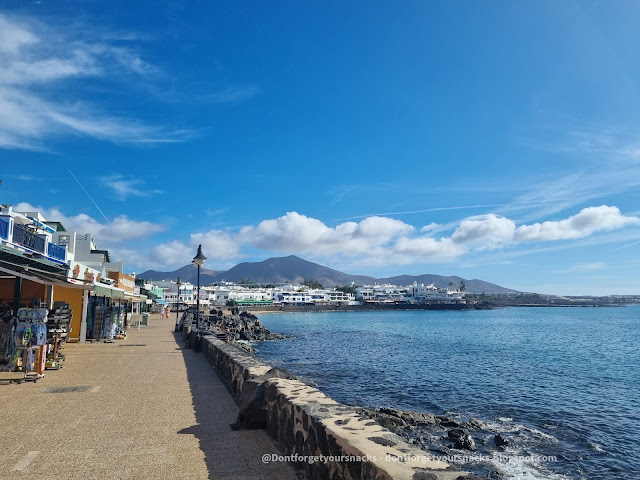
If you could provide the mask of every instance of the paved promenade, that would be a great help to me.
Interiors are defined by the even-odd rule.
[[[148,328],[130,330],[127,339],[111,344],[69,344],[64,347],[66,362],[60,371],[47,371],[45,377],[36,383],[0,385],[0,479],[46,478],[51,479],[254,479],[294,480],[296,476],[289,465],[280,463],[262,464],[262,454],[278,453],[270,438],[261,430],[232,431],[230,425],[236,420],[237,408],[232,398],[202,354],[182,349],[173,332],[175,313],[169,321],[152,314]]]

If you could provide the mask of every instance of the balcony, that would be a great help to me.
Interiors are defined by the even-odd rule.
[[[0,238],[2,238],[6,240],[8,240],[9,228],[9,221],[3,218],[0,218]]]
[[[13,234],[13,243],[18,244],[35,251],[44,254],[45,252],[45,239],[29,232],[22,226],[14,223]]]
[[[63,246],[56,245],[52,243],[48,243],[48,251],[47,253],[49,257],[65,262],[66,260],[66,248]]]

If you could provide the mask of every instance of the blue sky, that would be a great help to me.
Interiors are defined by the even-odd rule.
[[[292,254],[350,273],[379,276],[430,273],[483,279],[516,289],[559,294],[640,294],[640,110],[639,3],[631,1],[431,2],[286,1],[282,2],[50,2],[0,1],[0,203],[40,209],[49,220],[62,220],[69,229],[94,232],[101,248],[106,248],[131,271],[172,270],[190,262],[200,242],[211,269],[222,270],[241,262]]]

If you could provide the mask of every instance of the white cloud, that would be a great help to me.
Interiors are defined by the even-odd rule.
[[[333,263],[355,259],[360,266],[400,265],[426,261],[433,262],[448,261],[478,252],[510,248],[529,242],[580,239],[598,232],[640,223],[639,218],[622,216],[617,208],[604,206],[584,209],[575,216],[559,221],[516,227],[514,220],[490,214],[480,217],[471,217],[460,222],[451,235],[437,238],[432,235],[437,226],[433,224],[419,230],[412,226],[398,220],[384,217],[370,217],[358,222],[345,222],[331,228],[318,219],[292,212],[278,218],[265,220],[255,225],[244,226],[234,231],[215,230],[190,235],[189,246],[174,242],[160,246],[153,256],[154,260],[175,261],[174,267],[190,261],[198,244],[202,244],[206,256],[212,259],[233,260],[243,255],[243,250],[248,247],[270,252],[301,254],[319,260],[333,259]],[[174,250],[188,248],[188,254],[174,259]]]
[[[190,252],[190,260],[195,256],[197,246],[201,244],[205,253],[205,256],[213,258],[226,260],[229,259],[238,258],[240,254],[240,245],[236,238],[231,233],[219,230],[213,230],[208,232],[192,234],[190,237],[190,243],[191,247],[187,250]]]
[[[465,249],[458,245],[449,238],[444,238],[437,240],[429,237],[413,238],[412,239],[403,237],[399,239],[393,248],[393,252],[395,253],[432,260],[445,259],[449,260],[452,258],[457,257],[465,253]]]
[[[183,266],[189,263],[194,255],[192,253],[192,248],[185,244],[179,241],[173,241],[158,245],[149,252],[147,261],[141,264],[149,266],[149,268],[155,269],[169,267],[176,267]]]
[[[0,15],[0,52],[12,55],[15,55],[25,46],[31,45],[38,42],[37,38],[34,34],[18,25],[15,23],[9,21],[4,15]]]
[[[123,243],[129,240],[147,237],[159,232],[166,230],[166,226],[147,221],[130,220],[126,215],[121,215],[108,222],[101,222],[86,214],[82,213],[77,215],[67,216],[56,208],[49,209],[41,207],[35,207],[27,203],[19,203],[13,207],[14,211],[39,212],[49,221],[60,221],[68,231],[74,231],[80,233],[92,233],[98,245],[110,246]]]
[[[255,247],[270,250],[329,254],[339,252],[352,255],[357,254],[366,254],[372,249],[386,244],[395,238],[411,231],[415,228],[395,219],[380,217],[370,217],[358,223],[354,222],[346,222],[338,225],[334,228],[329,227],[319,220],[302,215],[296,212],[290,212],[285,215],[276,219],[266,220],[255,226],[246,226],[240,229],[238,237],[243,243],[247,243]]]
[[[361,221],[356,227],[354,231],[354,236],[364,238],[369,238],[381,243],[385,243],[398,236],[408,234],[414,230],[414,227],[396,219],[377,216],[372,216]]]
[[[145,187],[145,182],[139,179],[126,179],[120,175],[115,175],[117,176],[105,177],[101,179],[104,185],[113,190],[113,191],[120,200],[126,200],[129,196],[144,197],[148,197],[155,194],[164,193],[160,190],[153,190]]]
[[[165,230],[165,226],[147,221],[133,220],[123,214],[107,222],[100,222],[86,214],[67,216],[55,208],[45,209],[23,203],[15,206],[16,211],[39,211],[49,220],[62,222],[69,230],[81,233],[92,232],[102,248],[108,248],[137,265],[149,268],[179,267],[190,262],[198,245],[202,244],[205,255],[213,261],[233,262],[246,255],[246,248],[289,254],[301,254],[319,261],[331,259],[333,263],[347,262],[370,266],[395,265],[415,263],[448,261],[481,252],[501,250],[499,260],[504,260],[511,255],[526,254],[519,246],[536,242],[556,242],[555,246],[536,247],[537,254],[546,249],[563,248],[562,240],[609,242],[620,241],[615,235],[588,238],[598,233],[640,225],[640,218],[622,215],[617,207],[604,206],[586,208],[566,219],[517,226],[513,220],[491,214],[480,217],[471,217],[461,221],[449,236],[435,237],[432,225],[419,229],[395,219],[382,217],[370,217],[358,222],[346,222],[330,227],[318,219],[292,212],[277,218],[231,230],[216,229],[191,234],[187,240],[173,240],[136,252],[128,241],[145,238]],[[576,272],[600,269],[601,263],[575,265]]]
[[[421,233],[426,233],[431,232],[437,229],[438,229],[439,225],[437,223],[433,222],[429,224],[422,227],[420,230]]]
[[[640,225],[640,218],[623,216],[618,208],[604,205],[597,207],[589,207],[582,210],[577,214],[566,219],[558,221],[547,221],[530,225],[522,225],[515,230],[514,241],[521,242],[562,240],[583,238],[600,231],[607,231],[622,228],[628,225]]]
[[[455,243],[461,245],[474,246],[481,250],[488,249],[494,249],[508,243],[512,240],[515,227],[515,223],[510,219],[503,217],[499,217],[493,214],[490,214],[480,218],[463,220],[460,225],[454,232],[450,239]]]
[[[127,143],[146,143],[180,141],[184,138],[184,134],[126,118],[116,117],[103,112],[95,105],[81,101],[77,94],[82,84],[75,83],[73,88],[63,89],[59,88],[67,81],[94,77],[109,80],[128,75],[148,75],[156,71],[155,67],[147,63],[133,50],[114,46],[94,32],[89,35],[69,29],[56,29],[34,21],[22,20],[0,14],[0,122],[0,148],[46,150],[46,140],[58,135],[79,134],[103,140]],[[79,40],[80,35],[97,39],[92,43]]]

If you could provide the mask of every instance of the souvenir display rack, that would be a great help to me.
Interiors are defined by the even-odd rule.
[[[69,304],[65,302],[55,302],[54,307],[51,311],[48,317],[48,351],[45,365],[46,369],[59,369],[61,366],[59,362],[64,360],[64,355],[61,351],[70,330],[69,326],[72,318],[72,310]]]
[[[36,381],[44,375],[47,347],[47,322],[49,313],[48,309],[35,306],[34,308],[19,308],[17,314],[17,323],[15,323],[14,338],[15,352],[11,359],[15,364],[15,370],[25,373],[25,379]]]

